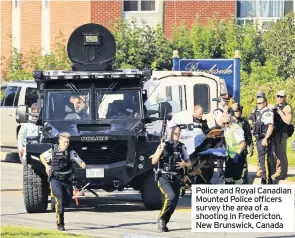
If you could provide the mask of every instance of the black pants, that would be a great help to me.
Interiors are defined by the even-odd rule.
[[[173,181],[162,177],[160,177],[158,181],[158,185],[162,194],[163,194],[165,198],[164,201],[161,212],[160,211],[159,219],[160,219],[164,220],[166,224],[168,223],[170,219],[176,208],[179,199],[181,184],[180,185],[180,180],[177,179]]]
[[[51,195],[55,200],[56,220],[57,225],[62,224],[60,225],[64,225],[64,207],[70,205],[72,202],[73,191],[72,184],[71,182],[66,182],[55,179],[57,178],[52,178],[51,181]]]
[[[269,142],[267,147],[262,146],[262,144],[261,144],[263,139],[259,139],[257,142],[257,149],[259,161],[260,166],[262,171],[261,182],[263,184],[273,184],[271,176],[272,175],[271,166],[271,162],[273,158],[272,155],[273,151],[272,142]]]
[[[239,156],[238,162],[236,163],[235,164],[232,158],[228,158],[226,162],[225,173],[225,183],[234,183],[234,181],[240,180],[242,176],[245,163],[246,159],[246,155],[247,154],[243,153]]]

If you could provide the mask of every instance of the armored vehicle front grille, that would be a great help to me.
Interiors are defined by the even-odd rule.
[[[71,142],[70,147],[70,149],[72,149],[76,151],[84,162],[89,165],[102,164],[108,164],[126,160],[128,148],[128,144],[127,141],[123,141],[115,140],[114,141],[92,142]]]

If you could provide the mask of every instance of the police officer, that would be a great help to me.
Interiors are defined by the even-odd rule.
[[[155,165],[159,163],[160,172],[158,178],[158,185],[161,191],[165,198],[158,220],[158,227],[161,232],[167,232],[168,230],[166,225],[169,221],[176,208],[179,199],[181,179],[183,178],[184,174],[183,168],[191,165],[189,161],[189,157],[188,153],[184,144],[179,141],[180,135],[180,128],[177,126],[173,126],[171,129],[170,139],[165,142],[160,144],[157,150],[152,159],[152,164]]]
[[[274,150],[276,157],[276,172],[273,177],[277,180],[283,180],[287,177],[288,167],[288,162],[286,150],[288,135],[287,131],[288,129],[288,125],[290,125],[292,121],[292,109],[291,105],[286,102],[287,95],[285,90],[280,90],[277,94],[277,104],[275,105],[274,122]]]
[[[240,103],[233,103],[231,107],[233,119],[243,130],[246,143],[249,148],[249,155],[252,156],[254,151],[254,146],[252,138],[252,135],[249,123],[244,117],[242,117],[243,106],[240,105]],[[245,160],[245,164],[244,166],[243,173],[242,177],[244,181],[244,183],[247,183],[247,179],[248,169],[247,160]],[[248,152],[247,148],[244,148],[246,149],[242,152],[247,156]]]
[[[273,151],[272,144],[272,138],[271,138],[274,126],[274,115],[272,111],[267,107],[267,102],[265,98],[257,98],[257,108],[258,108],[256,120],[254,126],[254,131],[253,133],[256,138],[257,142],[256,142],[259,161],[262,172],[261,181],[262,184],[272,184],[271,174],[272,176],[271,167],[273,157],[272,156]]]
[[[250,114],[248,122],[249,122],[252,133],[253,134],[254,127],[256,119],[259,115],[259,113],[257,105],[256,106],[255,105],[250,113]],[[256,177],[261,177],[262,175],[262,171],[260,165],[259,158],[257,158],[257,162],[258,168],[257,167]],[[256,99],[260,98],[264,98],[266,101],[266,97],[264,91],[258,91],[256,94]],[[256,142],[256,138],[254,136],[254,142]]]
[[[243,184],[242,173],[246,158],[244,151],[246,147],[246,143],[243,129],[237,124],[239,123],[234,122],[232,116],[229,114],[224,114],[222,118],[223,123],[225,127],[224,136],[226,145],[227,157],[225,169],[225,184]]]
[[[220,97],[220,102],[219,107],[214,110],[213,113],[214,118],[215,122],[217,128],[223,128],[223,126],[222,117],[224,113],[230,113],[230,108],[229,106],[231,97],[227,94],[221,94]],[[223,167],[224,161],[219,159],[217,161],[217,170],[219,174],[219,178],[221,184],[222,183],[224,182],[224,172]],[[218,144],[217,146],[219,147],[223,147],[225,144],[225,142],[223,138]]]
[[[209,128],[207,122],[207,120],[206,119],[202,119],[203,115],[203,108],[199,105],[195,105],[194,108],[193,117],[193,121],[196,127],[201,129],[204,134],[206,134],[206,133]]]
[[[31,106],[31,114],[29,119],[29,123],[22,123],[18,134],[18,143],[19,157],[23,165],[25,161],[25,152],[26,138],[29,136],[38,136],[38,127],[36,124],[38,117],[35,115],[34,114],[38,113],[38,107],[37,103],[33,103]]]
[[[64,206],[67,206],[71,204],[73,194],[71,177],[73,172],[73,161],[80,165],[81,168],[86,168],[86,165],[74,151],[68,151],[67,149],[69,145],[70,133],[64,132],[59,134],[59,141],[58,145],[54,145],[54,148],[48,150],[40,155],[40,161],[45,165],[47,175],[49,176],[51,188],[51,194],[55,201],[55,205],[57,224],[58,230],[64,231]]]
[[[230,99],[231,97],[227,94],[221,94],[220,99],[220,103],[218,107],[213,112],[214,119],[217,127],[218,127],[222,128],[223,126],[222,117],[224,113],[229,113],[229,109]]]

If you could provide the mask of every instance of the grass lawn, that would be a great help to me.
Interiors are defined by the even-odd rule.
[[[289,167],[295,167],[295,151],[292,151],[291,146],[291,142],[295,137],[294,133],[293,136],[289,138],[288,137],[287,144],[287,153],[288,163]],[[257,165],[258,158],[257,154],[256,145],[255,148],[254,153],[252,157],[248,157],[248,163],[250,164]],[[294,180],[295,182],[295,177]]]
[[[42,229],[30,228],[25,227],[9,226],[1,226],[1,237],[10,238],[19,238],[24,237],[28,238],[32,237],[45,238],[51,238],[55,237],[60,238],[70,238],[74,237],[81,238],[91,238],[91,236],[86,236],[71,234],[63,232],[46,230]]]

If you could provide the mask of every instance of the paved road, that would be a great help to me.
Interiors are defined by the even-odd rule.
[[[99,192],[100,198],[95,198],[90,194],[91,199],[84,200],[80,199],[80,208],[67,208],[65,216],[66,226],[67,232],[91,235],[97,237],[181,237],[187,238],[192,237],[217,238],[223,237],[232,238],[285,237],[295,237],[295,233],[267,233],[201,233],[191,233],[191,221],[190,198],[189,194],[180,199],[179,205],[168,226],[172,232],[164,233],[159,233],[157,229],[157,217],[160,211],[145,211],[141,202],[140,195],[132,190],[128,190],[118,193],[111,193]],[[23,205],[22,186],[22,168],[21,164],[1,162],[1,218],[2,224],[19,225],[33,227],[38,227],[55,230],[55,214],[48,209],[47,213],[39,214],[27,214]]]

